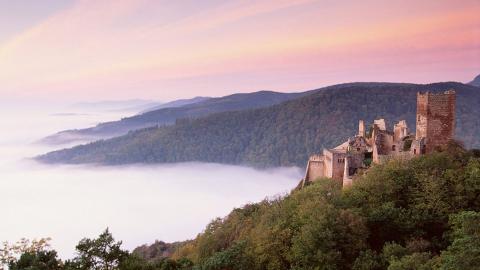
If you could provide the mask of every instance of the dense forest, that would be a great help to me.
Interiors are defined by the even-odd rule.
[[[47,249],[27,250],[20,258],[12,258],[7,262],[13,270],[34,269],[83,269],[159,270],[174,269],[209,270],[233,270],[268,269],[272,270],[303,269],[333,270],[338,269],[372,270],[445,269],[480,269],[480,151],[476,150],[467,151],[457,144],[451,144],[441,152],[419,157],[408,161],[393,160],[385,164],[374,166],[362,175],[358,175],[351,187],[343,189],[337,180],[320,179],[302,189],[292,191],[289,195],[269,199],[235,209],[226,217],[213,220],[195,239],[172,245],[158,242],[149,247],[144,246],[132,253],[122,250],[119,242],[115,242],[107,230],[97,239],[83,239],[77,247],[77,258],[63,262],[58,259],[55,252]]]
[[[468,148],[480,146],[480,89],[473,86],[452,82],[423,85],[392,83],[354,83],[337,85],[320,89],[307,96],[265,108],[217,113],[198,119],[178,119],[175,125],[166,127],[155,127],[133,132],[123,136],[54,152],[38,157],[42,161],[56,163],[90,163],[113,164],[144,163],[160,163],[198,161],[246,165],[258,167],[291,166],[304,166],[309,155],[320,151],[325,147],[334,147],[356,133],[359,119],[364,119],[369,123],[378,118],[385,118],[392,127],[394,121],[406,119],[411,129],[415,129],[416,93],[428,91],[443,91],[454,88],[457,92],[456,129],[457,139],[464,141]]]
[[[174,124],[177,119],[192,119],[219,112],[251,109],[265,107],[303,96],[311,93],[310,91],[297,93],[282,93],[270,91],[260,91],[256,92],[235,94],[216,98],[196,98],[188,100],[179,100],[162,105],[157,108],[134,116],[124,118],[118,121],[101,123],[94,127],[88,128],[62,131],[42,139],[41,142],[49,144],[59,144],[73,141],[96,138],[108,138],[123,135],[133,130],[154,126],[162,126]]]

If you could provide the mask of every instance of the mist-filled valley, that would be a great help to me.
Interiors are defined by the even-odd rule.
[[[480,4],[480,0],[405,1],[235,0],[176,1],[148,0],[30,0],[0,1],[0,270],[437,270],[480,269]]]
[[[52,245],[64,258],[73,255],[75,245],[81,238],[95,236],[107,227],[119,239],[123,239],[125,248],[132,249],[139,245],[152,242],[156,239],[167,241],[178,241],[194,238],[212,218],[225,216],[235,207],[287,192],[296,186],[302,173],[298,167],[257,170],[245,167],[203,163],[181,163],[168,165],[148,166],[142,165],[102,167],[98,166],[64,166],[39,164],[29,158],[67,145],[48,146],[36,143],[40,139],[59,130],[92,126],[100,122],[115,120],[126,115],[120,111],[87,111],[77,108],[73,111],[68,108],[51,106],[24,106],[10,104],[1,107],[0,124],[0,203],[3,207],[2,220],[0,224],[0,238],[4,241],[15,241],[23,237],[29,238],[52,237]]]

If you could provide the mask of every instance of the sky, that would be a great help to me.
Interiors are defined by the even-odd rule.
[[[232,93],[265,90],[292,92],[312,89],[332,84],[356,81],[381,81],[427,83],[439,81],[456,81],[467,82],[480,73],[480,0],[390,0],[339,1],[329,0],[264,0],[260,1],[236,0],[181,0],[177,1],[163,0],[0,0],[0,96],[4,99],[72,102],[79,101],[134,99],[168,100],[198,96],[220,96]]]

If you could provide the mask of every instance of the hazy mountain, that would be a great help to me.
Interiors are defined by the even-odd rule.
[[[478,87],[480,87],[480,75],[476,76],[473,80],[474,81],[469,82],[468,84]]]
[[[333,147],[357,132],[358,120],[363,119],[369,123],[376,118],[385,118],[391,127],[394,121],[406,119],[411,129],[415,129],[416,93],[427,91],[443,91],[454,88],[457,92],[457,115],[456,128],[457,138],[465,142],[467,147],[480,147],[480,89],[474,86],[453,82],[444,82],[425,85],[397,83],[353,83],[330,86],[303,97],[265,108],[217,113],[202,118],[177,121],[176,125],[141,130],[116,138],[49,153],[38,158],[40,161],[59,163],[91,163],[114,164],[143,163],[160,163],[194,161],[212,162],[232,164],[243,164],[260,167],[265,166],[304,166],[309,155],[320,151],[325,147]]]
[[[44,138],[41,142],[51,144],[58,144],[67,143],[75,141],[83,141],[99,139],[104,139],[126,134],[130,131],[147,127],[169,125],[174,124],[177,119],[184,118],[194,118],[203,116],[218,112],[240,110],[264,107],[276,104],[308,94],[310,92],[296,93],[281,93],[269,91],[259,91],[259,92],[236,94],[215,98],[198,97],[191,100],[181,100],[172,103],[178,107],[169,107],[151,111],[130,117],[124,118],[119,121],[115,121],[98,124],[97,126],[90,128],[74,130],[66,130]],[[181,107],[180,103],[188,103]]]
[[[154,107],[159,106],[163,103],[157,101],[138,99],[133,99],[129,100],[108,100],[93,102],[81,102],[70,105],[67,109],[84,112],[101,111],[133,111],[138,112]]]
[[[151,107],[141,113],[144,113],[161,109],[167,108],[171,108],[180,107],[192,104],[201,102],[212,98],[210,97],[204,97],[198,96],[200,97],[196,97],[189,99],[181,99],[168,102]]]

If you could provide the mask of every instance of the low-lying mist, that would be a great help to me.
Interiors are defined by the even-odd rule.
[[[100,167],[94,166],[51,166],[36,163],[28,158],[53,149],[31,143],[60,129],[86,126],[97,121],[112,120],[113,116],[100,115],[95,118],[90,114],[63,114],[59,116],[51,111],[28,111],[1,113],[0,119],[4,124],[0,126],[0,204],[3,210],[0,225],[0,241],[15,241],[22,237],[32,238],[53,237],[52,244],[64,259],[72,256],[77,242],[84,237],[95,237],[108,226],[116,238],[124,241],[124,247],[131,249],[139,245],[157,240],[170,241],[184,240],[195,237],[214,217],[223,217],[236,207],[287,192],[295,187],[301,177],[301,171],[297,168],[281,168],[269,170],[257,170],[245,167],[198,163],[185,163],[151,166]]]
[[[241,206],[246,203],[259,201],[268,196],[284,193],[294,187],[299,177],[298,169],[286,168],[264,171],[260,171],[249,168],[214,164],[186,163],[173,165],[117,167],[50,167],[23,161],[18,168],[1,172],[0,191],[0,205],[5,206],[0,225],[0,239],[13,241],[22,237],[30,238],[48,236],[53,238],[53,245],[65,256],[72,252],[75,245],[84,236],[94,237],[108,226],[116,238],[124,240],[127,249],[156,240],[175,241],[191,238],[201,231],[210,220],[219,216],[225,216],[232,208]]]

